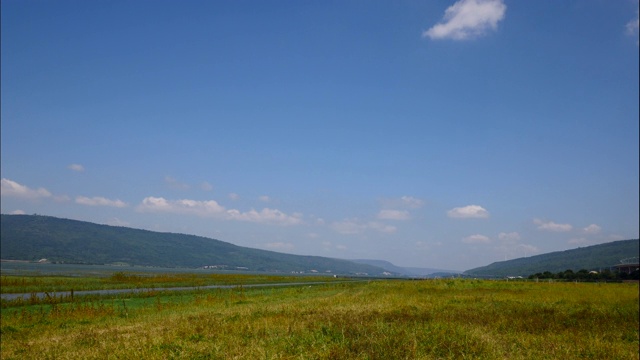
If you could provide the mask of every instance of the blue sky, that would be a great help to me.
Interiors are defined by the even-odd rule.
[[[206,236],[244,246],[299,254],[388,260],[397,265],[463,270],[507,259],[639,237],[639,146],[638,1],[515,1],[485,0],[437,1],[2,1],[1,131],[2,213],[35,213],[115,225]]]

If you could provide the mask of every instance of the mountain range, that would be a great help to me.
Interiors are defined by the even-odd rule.
[[[215,269],[275,272],[318,273],[380,276],[393,274],[385,270],[371,265],[354,263],[350,261],[316,256],[306,256],[287,254],[238,246],[218,240],[192,235],[155,232],[144,230],[96,224],[88,222],[37,215],[11,215],[1,214],[0,247],[2,260],[22,260],[37,261],[41,259],[56,263],[131,265],[138,266],[198,268],[206,267]]]
[[[610,268],[624,259],[638,257],[640,248],[640,240],[636,239],[623,240],[569,250],[547,253],[539,255],[498,262],[465,271],[463,275],[476,276],[526,276],[547,271],[555,273],[567,270],[577,271],[582,269],[599,271]]]
[[[39,215],[12,215],[2,214],[0,226],[0,255],[2,260],[17,260],[38,261],[45,258],[47,262],[62,263],[146,266],[174,268],[202,268],[289,273],[318,273],[348,275],[429,277],[460,275],[459,271],[428,268],[417,268],[401,267],[384,260],[346,260],[315,256],[294,255],[239,246],[218,240],[193,235],[156,232]],[[576,271],[582,269],[592,270],[607,269],[624,259],[638,256],[640,240],[635,239],[614,242],[499,262],[465,271],[463,276],[524,276],[547,271],[554,273],[570,269]]]
[[[397,273],[407,276],[416,277],[426,277],[445,276],[449,276],[462,273],[461,271],[431,268],[409,267],[396,266],[390,262],[383,260],[361,259],[350,260],[361,264],[366,264],[382,268],[390,272]]]

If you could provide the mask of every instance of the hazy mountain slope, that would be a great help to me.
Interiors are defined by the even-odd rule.
[[[378,267],[341,260],[315,256],[299,256],[237,246],[226,242],[192,235],[169,233],[162,233],[123,227],[117,227],[46,216],[30,215],[9,215],[1,214],[0,247],[2,259],[37,260],[44,258],[54,262],[97,264],[127,263],[132,265],[170,267],[199,267],[207,265],[226,265],[232,268],[241,267],[256,271],[280,271],[284,272],[317,270],[319,272],[329,271],[341,274],[366,273],[379,276],[384,270]]]
[[[576,271],[582,269],[595,270],[608,268],[618,263],[622,259],[633,257],[637,257],[640,249],[640,242],[638,239],[618,241],[586,247],[544,254],[523,258],[493,263],[487,266],[471,269],[464,272],[467,275],[496,276],[526,276],[540,272],[548,271],[555,273],[569,269]]]
[[[437,273],[460,273],[460,271],[453,271],[440,269],[428,268],[404,267],[397,266],[389,262],[384,260],[362,259],[351,260],[351,261],[362,264],[366,264],[379,267],[391,272],[402,274],[408,276],[426,276]]]

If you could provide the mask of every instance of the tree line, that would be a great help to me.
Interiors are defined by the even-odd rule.
[[[591,271],[584,269],[582,269],[576,272],[570,269],[556,273],[553,273],[548,271],[536,273],[528,276],[529,279],[546,279],[569,280],[578,280],[589,281],[608,280],[612,281],[619,280],[640,280],[640,271],[636,270],[629,274],[625,272],[613,271],[607,269],[600,271]]]

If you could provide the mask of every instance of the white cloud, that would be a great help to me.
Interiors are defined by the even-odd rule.
[[[84,167],[80,164],[70,164],[67,168],[76,172],[82,172],[84,171]]]
[[[372,230],[384,233],[393,233],[397,231],[397,228],[394,226],[388,225],[378,222],[369,222],[365,223],[357,220],[348,219],[346,220],[332,223],[330,227],[335,231],[342,234],[349,235],[359,234],[364,232],[368,230]]]
[[[476,234],[463,238],[462,242],[466,244],[486,244],[491,242],[490,238],[484,235]]]
[[[584,228],[583,229],[584,232],[588,234],[596,234],[600,232],[601,231],[601,227],[595,224],[590,224],[590,225]]]
[[[520,233],[514,232],[508,233],[502,232],[498,235],[499,240],[500,240],[504,243],[512,243],[510,244],[517,243],[520,239],[521,238],[519,234]]]
[[[112,200],[102,197],[94,197],[90,198],[81,196],[77,196],[75,202],[82,205],[93,206],[105,206],[122,208],[128,206],[126,203],[118,199]]]
[[[10,214],[17,215],[22,215],[26,214],[25,211],[21,210],[17,209],[19,210],[15,210],[11,212],[10,213]]]
[[[167,200],[161,197],[146,197],[138,207],[138,211],[145,212],[163,212],[189,214],[206,217],[211,216],[220,216],[225,214],[225,208],[213,200],[205,201],[200,201],[185,199],[177,200],[173,201]]]
[[[232,199],[230,200],[235,201],[239,199],[239,195],[235,193],[231,193],[229,194],[228,195],[229,199]]]
[[[258,198],[258,199],[263,202],[269,202],[271,201],[270,197],[266,195],[263,195]]]
[[[22,198],[28,199],[45,198],[53,196],[49,191],[43,188],[33,189],[8,179],[2,177],[0,187],[0,193],[2,196],[6,196]]]
[[[499,21],[505,18],[506,6],[502,0],[461,0],[446,9],[442,22],[423,32],[422,36],[434,39],[445,39],[462,40],[474,38],[484,35],[489,30],[495,30]]]
[[[200,189],[204,191],[209,191],[213,190],[213,186],[209,183],[205,181],[200,184]]]
[[[142,212],[163,212],[194,215],[204,217],[212,217],[227,220],[231,220],[284,225],[294,225],[302,223],[302,219],[303,215],[299,213],[288,215],[279,210],[275,209],[264,208],[260,211],[252,210],[246,212],[242,212],[236,209],[227,209],[213,200],[201,201],[186,199],[174,200],[170,200],[160,197],[146,197],[142,202],[137,209]]]
[[[393,220],[406,220],[410,219],[410,215],[408,211],[400,210],[395,210],[385,209],[387,210],[382,210],[378,213],[377,217],[378,219]]]
[[[455,208],[447,212],[448,216],[452,218],[489,218],[489,212],[481,206],[477,205],[467,205],[469,206]]]
[[[547,222],[544,222],[538,219],[534,219],[534,224],[538,225],[538,230],[550,231],[555,232],[567,232],[572,230],[573,229],[572,225],[568,224],[558,224],[551,221]]]
[[[247,212],[241,212],[235,209],[226,210],[227,219],[260,223],[266,223],[282,225],[296,225],[302,223],[302,214],[296,213],[288,215],[277,209],[264,208],[259,212],[253,209]]]
[[[174,178],[170,176],[165,176],[164,182],[171,188],[175,190],[187,190],[191,187],[188,184],[181,182]]]

